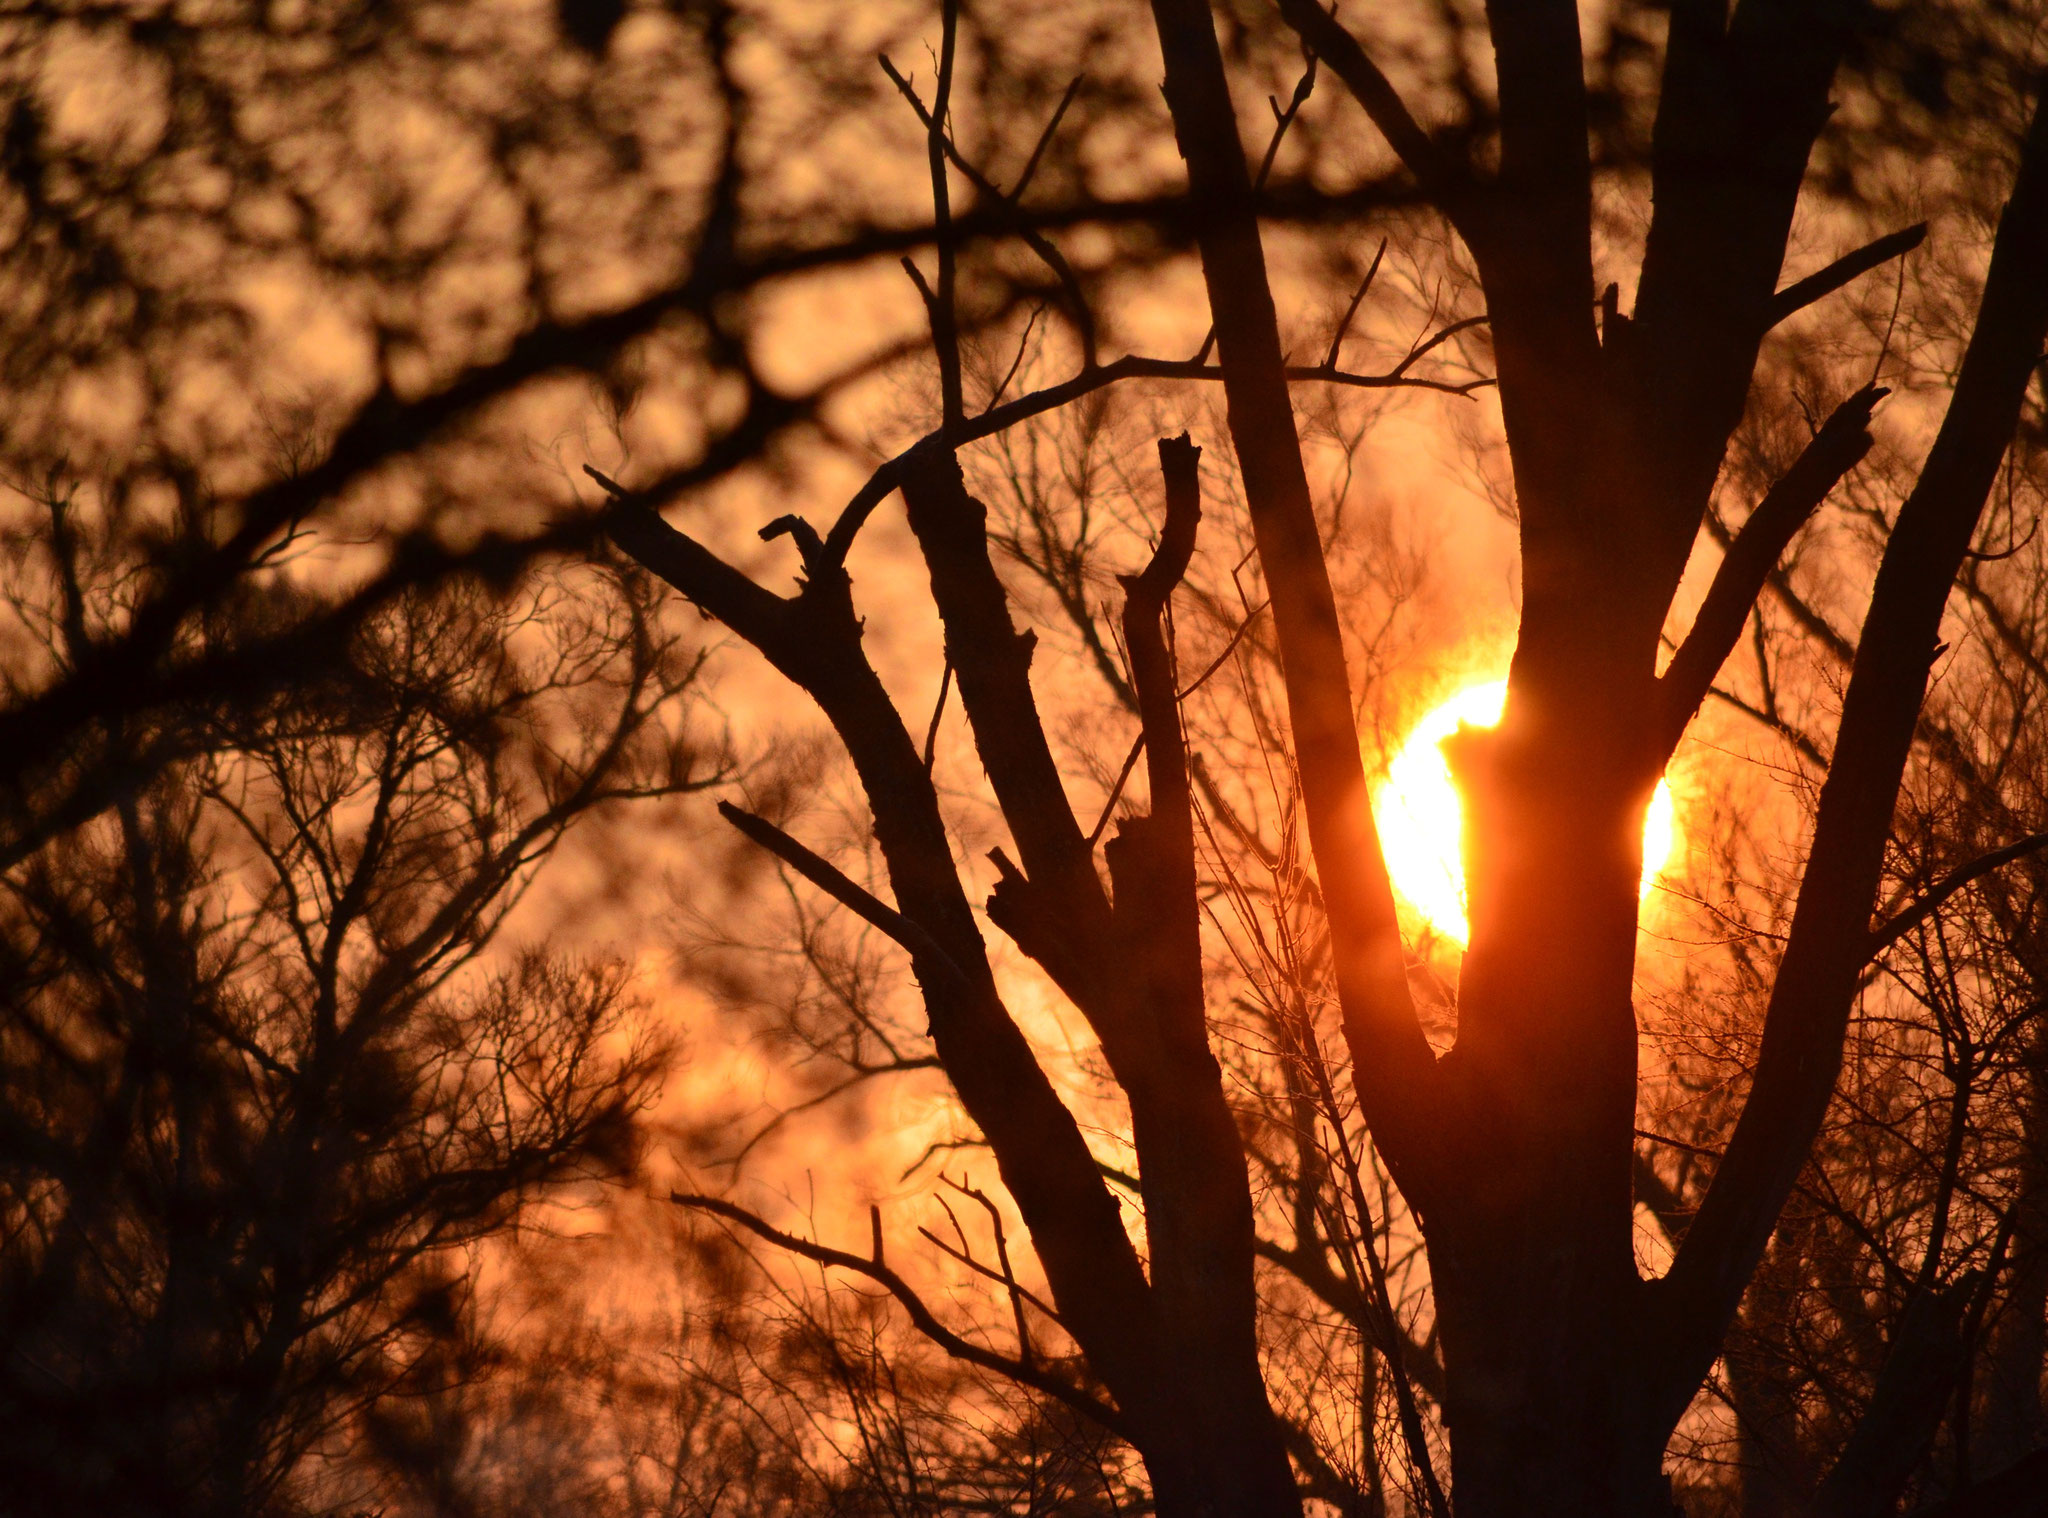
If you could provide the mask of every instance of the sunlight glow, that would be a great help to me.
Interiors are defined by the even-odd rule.
[[[1374,796],[1374,815],[1396,893],[1439,935],[1462,945],[1468,938],[1461,850],[1462,804],[1440,745],[1463,725],[1486,728],[1500,722],[1506,695],[1505,681],[1471,686],[1433,709],[1411,731]],[[1646,897],[1657,874],[1671,856],[1676,840],[1675,812],[1668,781],[1660,780],[1645,817],[1642,892]]]

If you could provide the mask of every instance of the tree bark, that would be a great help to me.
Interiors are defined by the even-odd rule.
[[[1645,1402],[1636,1282],[1586,1268],[1587,1251],[1571,1247],[1572,1224],[1535,1221],[1532,1235],[1459,1252],[1433,1238],[1430,1251],[1445,1372],[1444,1415],[1450,1434],[1456,1518],[1566,1518],[1570,1515],[1609,1515],[1613,1518],[1671,1518],[1673,1505],[1661,1458],[1670,1430]]]

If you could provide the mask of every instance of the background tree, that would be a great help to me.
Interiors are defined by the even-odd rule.
[[[340,1495],[307,1457],[341,1448],[404,1457],[410,1411],[484,1366],[476,1252],[554,1198],[629,1170],[665,1057],[621,964],[499,930],[567,829],[602,810],[704,783],[675,705],[698,671],[633,574],[612,567],[553,574],[506,595],[467,583],[403,596],[355,628],[347,648],[288,696],[173,707],[174,723],[123,721],[101,737],[109,764],[135,778],[105,816],[58,835],[5,875],[6,996],[0,1046],[8,1099],[0,1171],[8,1247],[0,1283],[0,1391],[14,1510],[237,1514],[324,1510]],[[43,531],[18,541],[10,593],[18,627],[67,665],[119,609],[128,567],[70,498],[50,502]],[[274,625],[298,612],[296,591],[275,579],[237,603],[209,608],[210,625]]]

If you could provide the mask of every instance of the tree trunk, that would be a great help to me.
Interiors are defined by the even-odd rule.
[[[1261,1374],[1253,1262],[1255,1223],[1243,1149],[1208,1035],[1194,823],[1176,674],[1163,614],[1194,550],[1200,511],[1199,451],[1185,435],[1159,443],[1167,510],[1158,548],[1143,573],[1125,578],[1124,636],[1146,744],[1151,813],[1127,819],[1105,853],[1114,890],[1116,951],[1140,1023],[1156,1030],[1138,1076],[1127,1084],[1143,1191],[1157,1320],[1155,1389],[1146,1395],[1152,1448],[1146,1450],[1160,1513],[1198,1518],[1299,1518],[1300,1498]]]
[[[1465,1229],[1431,1243],[1431,1258],[1445,1371],[1445,1417],[1451,1437],[1456,1518],[1671,1518],[1673,1505],[1661,1458],[1669,1432],[1640,1383],[1640,1282],[1586,1249],[1574,1219],[1531,1206],[1518,1220],[1497,1219],[1481,1248],[1460,1248]]]
[[[1302,1504],[1277,1424],[1260,1387],[1253,1392],[1231,1368],[1214,1365],[1188,1366],[1190,1378],[1168,1405],[1178,1405],[1186,1421],[1140,1443],[1159,1518],[1301,1518]]]
[[[1135,1424],[1161,1518],[1299,1518],[1302,1506],[1277,1419],[1267,1398],[1258,1352],[1257,1304],[1252,1269],[1253,1212],[1236,1133],[1221,1095],[1221,1072],[1204,1039],[1198,1046],[1168,1047],[1163,1075],[1184,1093],[1173,1112],[1159,1113],[1151,1100],[1132,1104],[1152,1263],[1157,1363]]]
[[[1456,1116],[1457,1180],[1423,1217],[1443,1348],[1457,1518],[1502,1514],[1668,1518],[1673,1508],[1661,1458],[1675,1413],[1647,1392],[1646,1291],[1634,1261],[1632,1165],[1637,1033],[1631,997],[1643,816],[1655,778],[1640,718],[1648,701],[1618,702],[1611,693],[1647,684],[1647,653],[1629,678],[1623,649],[1589,647],[1566,607],[1553,607],[1543,630],[1556,642],[1582,645],[1570,659],[1524,633],[1501,726],[1447,745],[1465,788],[1473,825],[1468,853],[1472,938],[1461,975],[1458,1044],[1444,1060]],[[1606,665],[1609,679],[1575,683],[1565,671]]]

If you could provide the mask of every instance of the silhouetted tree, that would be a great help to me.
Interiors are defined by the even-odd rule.
[[[319,1510],[409,1452],[408,1412],[480,1370],[475,1253],[516,1226],[534,1202],[627,1173],[665,1055],[621,964],[498,931],[566,831],[600,810],[704,783],[676,702],[698,671],[632,571],[603,567],[539,575],[506,592],[463,582],[399,597],[360,623],[317,676],[265,700],[216,700],[110,724],[100,739],[111,772],[133,775],[104,815],[58,833],[0,876],[0,1077],[7,1095],[0,1133],[0,1438],[10,1511],[236,1514]],[[52,504],[41,539],[16,545],[13,609],[66,665],[119,608],[128,578],[68,500]],[[208,613],[211,627],[288,615],[300,593],[278,579]],[[307,1457],[339,1452],[344,1476],[317,1475]]]
[[[37,6],[5,22],[0,351],[13,396],[0,462],[26,482],[87,458],[105,513],[92,566],[63,510],[29,537],[55,549],[46,611],[16,640],[0,730],[0,863],[21,883],[18,993],[92,1010],[142,972],[200,989],[244,918],[170,906],[229,889],[205,827],[271,759],[241,745],[362,700],[364,646],[463,567],[509,581],[537,553],[590,546],[600,524],[530,440],[593,466],[612,537],[810,695],[836,732],[868,804],[876,869],[729,810],[744,834],[909,956],[927,1028],[846,995],[840,1021],[812,1029],[856,1080],[940,1069],[1005,1192],[984,1232],[934,1244],[987,1289],[993,1322],[939,1312],[879,1220],[858,1250],[834,1248],[708,1193],[683,1199],[714,1221],[867,1281],[964,1365],[1028,1389],[1012,1429],[1083,1419],[1131,1443],[1163,1512],[1297,1513],[1304,1497],[1468,1514],[1667,1511],[1672,1434],[1754,1329],[1781,1358],[1799,1339],[1796,1305],[1817,1270],[1859,1272],[1826,1231],[1888,1204],[1889,1180],[1810,1231],[1798,1213],[1771,1243],[1800,1175],[1881,1158],[1910,1235],[1960,1167],[1927,1167],[1905,1139],[1928,1090],[1901,1067],[1932,1055],[1965,1069],[1945,971],[1916,981],[1923,1020],[1899,1048],[1853,1045],[1870,1088],[1904,1104],[1861,1134],[1827,1124],[1873,950],[1937,920],[1887,882],[1940,888],[1941,874],[1886,876],[1901,781],[1960,571],[2048,332],[2036,16],[2005,6],[1747,0],[1581,13],[1561,0],[1339,17],[1305,0],[1223,7],[1155,0],[1150,29],[1093,0],[1021,13],[946,4],[927,83],[870,55],[907,46],[930,18],[861,9],[843,17],[778,5]],[[1789,547],[1870,447],[1893,329],[1934,334],[1918,388],[1932,443],[1884,486],[1876,572],[1827,609],[1842,699],[1831,742],[1807,735],[1816,810],[1781,954],[1750,956],[1756,1017],[1730,1016],[1743,1051],[1681,1174],[1644,1161],[1638,1113],[1666,1054],[1638,1038],[1637,884],[1641,811]],[[1327,395],[1497,388],[1506,472],[1496,483],[1521,536],[1519,638],[1501,728],[1453,745],[1468,800],[1472,937],[1454,986],[1409,951],[1364,796],[1361,606],[1333,510],[1319,508],[1302,426]],[[1077,481],[1075,521],[1004,517],[964,472],[1036,418],[1091,434],[1120,386],[1170,398],[1170,434],[1194,385],[1221,391],[1235,472],[1171,440],[1159,454],[1165,504],[1095,536],[1102,481]],[[1830,1300],[1854,1344],[1817,1380],[1840,1384],[1812,1479],[1858,1450],[1927,1450],[1925,1406],[1886,1424],[1917,1304],[1991,1301],[1959,1292],[1984,1209],[1891,1248],[1911,1281]],[[750,488],[813,493],[863,381],[932,344],[931,436],[893,452],[827,527],[766,510],[758,545]],[[1407,246],[1395,258],[1446,294],[1384,364],[1344,359],[1382,341],[1372,265],[1302,363],[1277,308],[1349,261],[1357,222],[1376,214]],[[897,492],[945,641],[939,712],[906,724],[865,617],[908,601],[871,523]],[[1073,763],[1015,614],[1032,593],[1143,741]],[[1088,1023],[1100,1111],[1083,1112],[1021,1025],[1003,955],[1030,961]],[[954,857],[965,834],[939,746],[954,697],[970,727],[1005,839],[988,876]],[[396,1416],[365,1436],[444,1497],[448,1447],[431,1422],[462,1407],[448,1337],[425,1431]],[[1208,294],[1208,333],[1191,359],[1134,352],[1191,246]],[[1822,320],[1930,236],[1963,249],[1943,290],[1903,281],[1888,320]],[[203,1061],[147,1090],[68,1051],[126,1112],[154,1092],[168,1132],[226,1121],[177,1104],[208,1089]],[[1244,703],[1221,746],[1178,659],[1199,624],[1205,660],[1237,661]],[[814,1340],[806,1374],[871,1416],[879,1366],[845,1333]],[[1331,1397],[1267,1369],[1322,1349],[1356,1398],[1341,1438],[1317,1437]],[[44,1123],[57,1153],[135,1157],[130,1129]],[[907,1459],[877,1442],[833,1489],[895,1496]],[[1731,443],[1812,412],[1767,468],[1731,470]],[[1663,1207],[1675,1252],[1667,1270],[1638,1260],[1638,1202]],[[68,924],[105,927],[111,972],[64,957]],[[466,812],[477,859],[497,858],[507,801]],[[802,581],[768,591],[744,563],[794,551]],[[1250,156],[1232,89],[1274,91]],[[1913,1474],[1849,1464],[1881,1509]],[[1200,563],[1219,526],[1250,550],[1228,573]],[[1789,281],[1811,241],[1873,240]],[[187,1191],[153,1223],[167,1241],[205,1213]],[[1105,571],[1125,575],[1118,625],[1101,625]],[[910,257],[893,305],[870,265]]]
[[[1975,141],[2019,152],[1943,420],[1899,507],[1856,642],[1813,835],[1745,1093],[1669,1270],[1644,1278],[1634,1234],[1638,1038],[1634,988],[1642,816],[1650,794],[1792,537],[1868,450],[1877,387],[1853,385],[1735,533],[1668,663],[1662,639],[1771,329],[1920,240],[1910,229],[1781,288],[1788,236],[1839,79],[1875,36],[1873,19],[1835,5],[1680,6],[1658,51],[1643,142],[1648,215],[1631,314],[1595,283],[1595,143],[1624,136],[1596,117],[1576,8],[1556,3],[1489,8],[1490,81],[1446,42],[1467,114],[1426,131],[1354,35],[1307,0],[1280,13],[1361,107],[1470,257],[1485,301],[1523,553],[1521,621],[1502,726],[1459,738],[1454,759],[1467,799],[1471,942],[1460,971],[1452,1047],[1427,1040],[1369,807],[1344,639],[1288,387],[1339,376],[1286,360],[1256,214],[1255,187],[1209,7],[1162,0],[1152,6],[1176,140],[1187,166],[1217,363],[1084,362],[1067,383],[970,414],[953,314],[949,101],[958,27],[949,7],[926,122],[938,212],[937,279],[920,273],[938,359],[939,429],[889,462],[824,531],[786,515],[764,531],[794,541],[804,576],[794,596],[767,591],[618,488],[613,537],[811,695],[843,742],[868,799],[892,906],[760,817],[728,807],[729,820],[910,954],[939,1059],[1029,1228],[1059,1322],[1087,1360],[1086,1382],[949,1333],[883,1255],[814,1244],[714,1196],[685,1202],[890,1290],[951,1350],[1090,1411],[1136,1444],[1162,1513],[1296,1513],[1302,1498],[1260,1369],[1255,1217],[1241,1141],[1209,1042],[1191,773],[1164,610],[1193,553],[1200,514],[1197,449],[1161,444],[1166,509],[1152,561],[1126,579],[1121,641],[1142,726],[1150,811],[1126,818],[1100,861],[1074,813],[1030,687],[1031,636],[1017,629],[955,451],[1038,412],[1130,376],[1219,379],[1284,679],[1288,738],[1359,1111],[1426,1240],[1455,1508],[1462,1514],[1668,1512],[1667,1443],[1712,1367],[1825,1119],[1866,963],[1892,819],[1945,609],[2048,336],[2048,117],[2021,128],[1993,77]],[[884,498],[900,489],[945,635],[945,660],[1018,857],[1001,852],[986,914],[1084,1013],[1129,1109],[1146,1245],[1135,1249],[1087,1139],[1008,1010],[955,862],[929,767],[862,648],[847,551]]]

